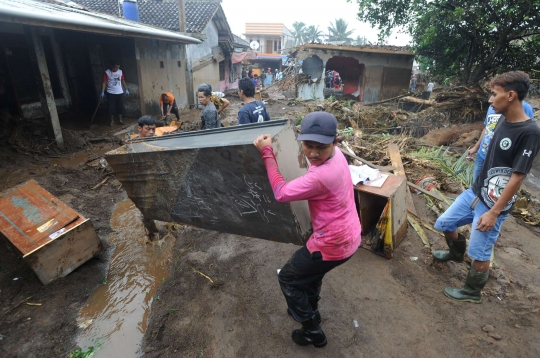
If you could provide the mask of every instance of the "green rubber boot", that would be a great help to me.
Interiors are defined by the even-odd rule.
[[[442,262],[446,262],[452,260],[458,262],[464,261],[464,256],[466,249],[466,239],[462,234],[458,234],[458,240],[453,240],[449,238],[445,238],[449,248],[449,251],[445,250],[439,250],[432,253],[433,258],[438,261]]]
[[[461,288],[451,288],[449,287],[445,288],[444,293],[446,296],[458,301],[476,303],[480,303],[482,299],[481,291],[485,286],[488,280],[489,272],[483,272],[477,271],[474,267],[474,262],[473,262],[466,280],[465,285]]]

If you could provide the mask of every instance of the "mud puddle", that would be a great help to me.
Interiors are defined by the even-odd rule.
[[[80,163],[85,161],[90,158],[99,156],[105,153],[111,149],[109,148],[104,149],[100,148],[98,149],[94,149],[75,153],[70,155],[55,159],[51,160],[51,164],[55,166],[66,167],[74,167]]]
[[[115,232],[109,236],[109,242],[115,246],[115,251],[111,259],[107,278],[100,287],[96,289],[86,305],[81,310],[78,322],[83,329],[78,339],[78,344],[84,351],[91,347],[98,347],[94,357],[137,357],[142,355],[141,348],[142,339],[147,326],[152,301],[159,286],[168,277],[168,266],[171,259],[175,238],[169,235],[165,240],[160,240],[159,245],[148,242],[145,233],[141,214],[130,199],[118,204],[112,215],[111,226]]]

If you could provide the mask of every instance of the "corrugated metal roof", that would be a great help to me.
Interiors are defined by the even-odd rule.
[[[138,2],[139,14],[141,22],[162,28],[175,31],[179,31],[179,22],[178,3],[175,1],[158,1],[149,0]],[[210,0],[206,1],[185,1],[186,23],[186,32],[191,33],[201,33],[212,19],[220,7],[220,3],[216,0]],[[76,2],[93,10],[119,16],[123,16],[122,6],[118,7],[118,0],[79,0]]]
[[[0,0],[0,21],[74,30],[88,32],[104,33],[115,36],[140,37],[195,44],[201,43],[201,41],[192,37],[168,31],[103,13],[80,9],[74,4],[68,4],[70,2],[45,0],[40,1],[34,0]]]

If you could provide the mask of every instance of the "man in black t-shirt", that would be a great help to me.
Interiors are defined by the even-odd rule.
[[[466,248],[466,238],[457,232],[458,227],[472,223],[472,230],[469,242],[468,254],[473,260],[465,285],[461,288],[445,288],[444,294],[454,300],[481,303],[481,291],[487,283],[492,252],[499,235],[502,224],[512,210],[517,197],[517,192],[531,168],[535,157],[540,149],[540,130],[536,122],[525,114],[522,103],[529,89],[529,75],[520,71],[512,71],[498,76],[491,81],[491,96],[489,101],[496,113],[502,115],[494,131],[481,172],[472,187],[461,194],[444,214],[439,217],[435,225],[436,230],[443,231],[450,251],[433,251],[434,260],[443,262],[450,261],[463,261]]]
[[[239,86],[238,93],[240,98],[244,104],[240,109],[238,113],[238,120],[239,124],[243,124],[256,123],[266,121],[270,121],[270,117],[263,102],[255,100],[254,96],[255,92],[255,87],[252,81],[247,78],[244,78],[239,81]]]

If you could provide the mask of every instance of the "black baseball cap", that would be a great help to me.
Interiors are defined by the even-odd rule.
[[[300,141],[313,141],[324,144],[329,144],[334,142],[337,134],[337,119],[333,114],[321,111],[315,111],[317,112],[312,112],[306,115],[303,120],[301,126],[301,133],[296,140]]]

